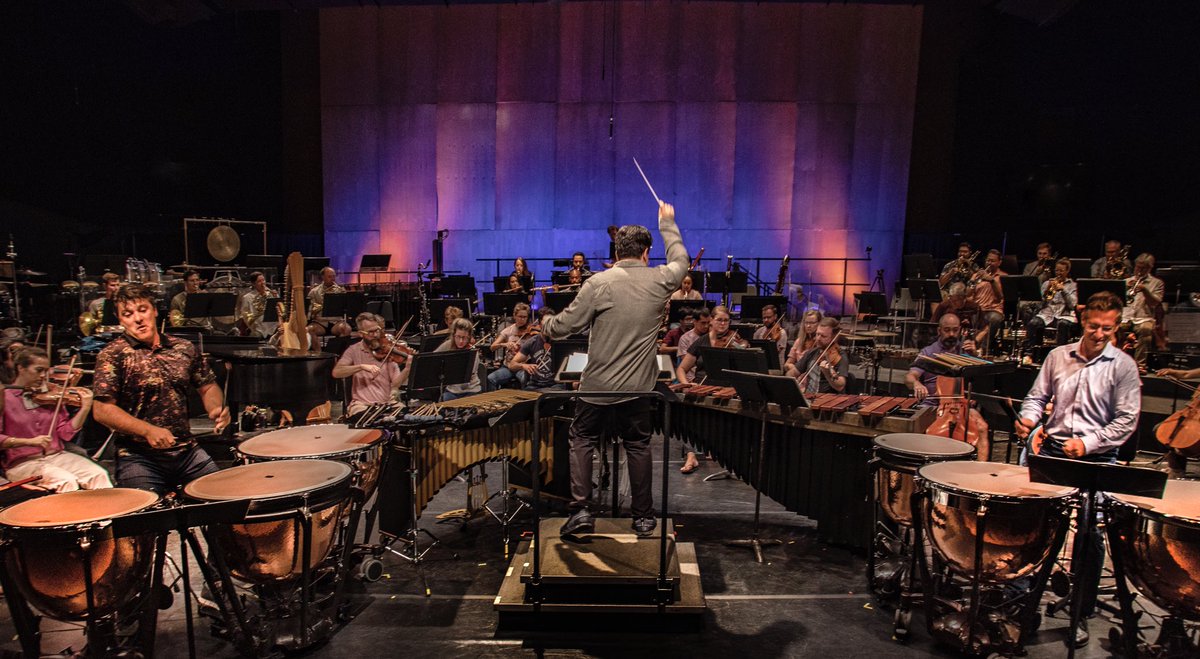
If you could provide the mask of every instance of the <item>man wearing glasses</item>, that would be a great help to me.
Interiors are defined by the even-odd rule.
[[[1048,456],[1104,463],[1115,463],[1119,447],[1133,434],[1140,411],[1141,385],[1136,362],[1113,344],[1112,339],[1121,321],[1123,303],[1119,297],[1109,292],[1100,292],[1089,297],[1082,316],[1083,337],[1077,342],[1057,347],[1047,357],[1033,387],[1024,399],[1015,427],[1017,436],[1023,440],[1032,435],[1030,452]],[[1100,530],[1095,528],[1090,536],[1077,535],[1072,555],[1078,555],[1085,542],[1089,543],[1087,564],[1081,566],[1076,575],[1079,587],[1083,588],[1080,623],[1071,640],[1080,648],[1088,643],[1086,619],[1094,613],[1099,578],[1104,559],[1104,546]],[[1053,410],[1039,431],[1032,433],[1052,399]]]
[[[351,401],[346,411],[350,415],[355,414],[373,404],[390,402],[399,389],[407,380],[411,358],[402,367],[389,360],[381,361],[373,356],[372,352],[382,344],[384,322],[383,318],[370,312],[363,312],[357,316],[355,322],[362,340],[348,347],[332,370],[333,378],[351,378]]]

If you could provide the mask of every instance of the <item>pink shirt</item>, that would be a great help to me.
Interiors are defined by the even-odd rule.
[[[392,362],[383,363],[373,357],[366,348],[364,342],[360,341],[347,348],[337,364],[349,366],[364,364],[371,364],[381,367],[379,373],[373,375],[363,371],[357,372],[352,376],[351,404],[359,403],[365,405],[388,402],[391,398],[391,393],[400,377],[400,367]]]
[[[20,389],[8,389],[3,391],[4,399],[3,413],[0,417],[0,443],[12,437],[21,438],[32,438],[40,435],[51,434],[53,440],[45,449],[45,454],[62,452],[64,443],[74,437],[77,432],[71,425],[72,412],[65,407],[59,411],[58,421],[54,433],[48,433],[55,408],[39,406],[30,409],[26,407],[26,402]],[[42,447],[22,446],[3,450],[0,465],[6,470],[26,460],[43,455]]]

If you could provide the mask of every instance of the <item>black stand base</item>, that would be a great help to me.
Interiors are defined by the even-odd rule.
[[[757,563],[764,563],[763,550],[764,546],[777,546],[782,545],[782,540],[770,538],[768,539],[762,539],[755,537],[756,538],[734,540],[726,542],[726,546],[749,548],[753,550]]]

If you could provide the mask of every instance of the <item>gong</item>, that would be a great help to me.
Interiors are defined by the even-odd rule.
[[[206,243],[209,254],[216,260],[222,262],[228,262],[234,260],[240,252],[240,238],[236,231],[226,225],[220,225],[213,228],[208,234]]]

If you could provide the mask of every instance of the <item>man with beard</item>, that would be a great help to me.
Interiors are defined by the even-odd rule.
[[[940,319],[938,327],[938,339],[920,351],[920,355],[931,357],[941,354],[975,354],[975,342],[972,338],[960,339],[961,323],[957,315],[947,313]],[[931,392],[936,392],[937,375],[914,365],[909,370],[905,377],[906,384],[916,398],[925,404],[934,405],[937,401],[928,398]]]
[[[405,362],[403,368],[389,360],[382,361],[375,358],[372,352],[381,345],[383,337],[384,318],[369,312],[363,312],[357,316],[355,322],[363,340],[348,347],[332,370],[332,376],[336,378],[351,377],[351,401],[345,413],[353,415],[373,404],[390,402],[398,390],[407,380],[411,359]]]

